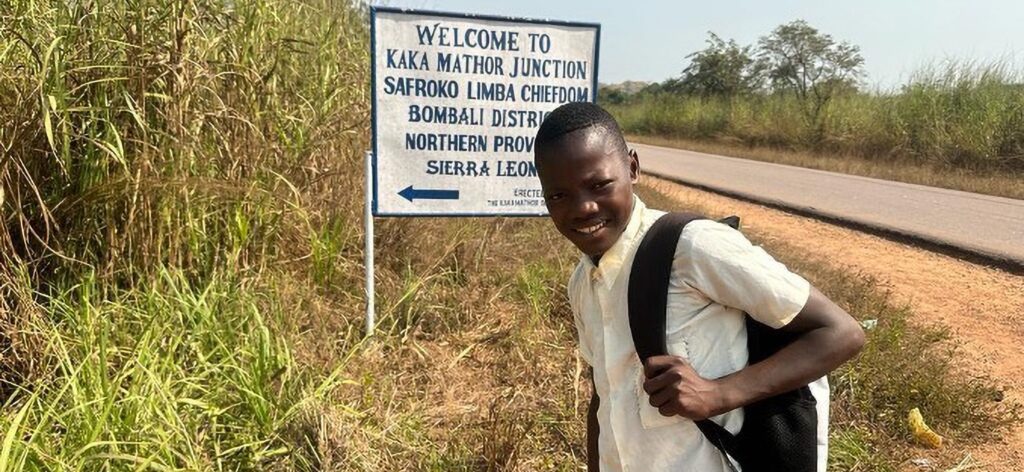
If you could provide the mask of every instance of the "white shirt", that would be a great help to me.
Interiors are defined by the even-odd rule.
[[[639,198],[634,197],[634,207],[626,230],[596,265],[584,254],[569,281],[569,298],[579,335],[581,356],[592,366],[596,390],[599,397],[599,451],[602,471],[674,471],[729,472],[723,456],[701,433],[692,421],[681,417],[664,417],[648,403],[648,395],[642,390],[643,372],[632,341],[628,320],[627,294],[629,273],[635,251],[647,230],[664,212],[648,209]],[[746,334],[743,311],[762,323],[778,328],[784,326],[796,316],[809,298],[810,286],[806,280],[793,273],[759,247],[753,246],[740,232],[713,220],[695,220],[686,226],[679,239],[671,272],[666,319],[668,352],[686,359],[701,376],[712,380],[740,370],[747,365]],[[819,472],[824,472],[827,457],[828,387],[825,377],[810,385],[818,404]],[[711,419],[736,434],[744,421],[742,408]]]

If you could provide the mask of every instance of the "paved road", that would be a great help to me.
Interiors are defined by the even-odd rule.
[[[896,182],[654,146],[633,144],[639,155],[643,172],[709,190],[911,240],[940,249],[969,256],[1021,272],[1024,268],[1024,200],[1012,199]]]

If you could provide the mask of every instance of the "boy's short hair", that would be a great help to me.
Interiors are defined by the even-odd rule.
[[[624,156],[628,155],[628,150],[621,129],[613,117],[601,107],[593,103],[587,102],[574,102],[561,105],[549,114],[540,125],[535,140],[535,149],[547,145],[555,143],[568,134],[585,128],[596,127],[601,128],[614,145],[620,149]]]

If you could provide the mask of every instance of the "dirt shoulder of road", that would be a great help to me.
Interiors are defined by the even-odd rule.
[[[984,373],[997,380],[1007,400],[1024,403],[1024,303],[1024,277],[967,262],[951,257],[830,224],[684,186],[652,177],[645,177],[646,184],[684,205],[699,205],[713,214],[736,214],[742,217],[744,227],[770,238],[782,238],[789,244],[876,278],[883,287],[890,290],[896,301],[910,303],[916,320],[948,326],[958,347],[961,366],[966,372]],[[1024,470],[1024,427],[1017,427],[1000,442],[988,444],[969,451],[980,467],[974,470],[1005,472]]]

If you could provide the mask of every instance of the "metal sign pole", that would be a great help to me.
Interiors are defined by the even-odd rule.
[[[364,216],[365,236],[364,257],[366,292],[366,319],[365,323],[366,335],[368,338],[373,334],[375,325],[375,317],[374,248],[373,215],[372,208],[373,198],[372,151],[366,151],[365,156],[365,203]]]

